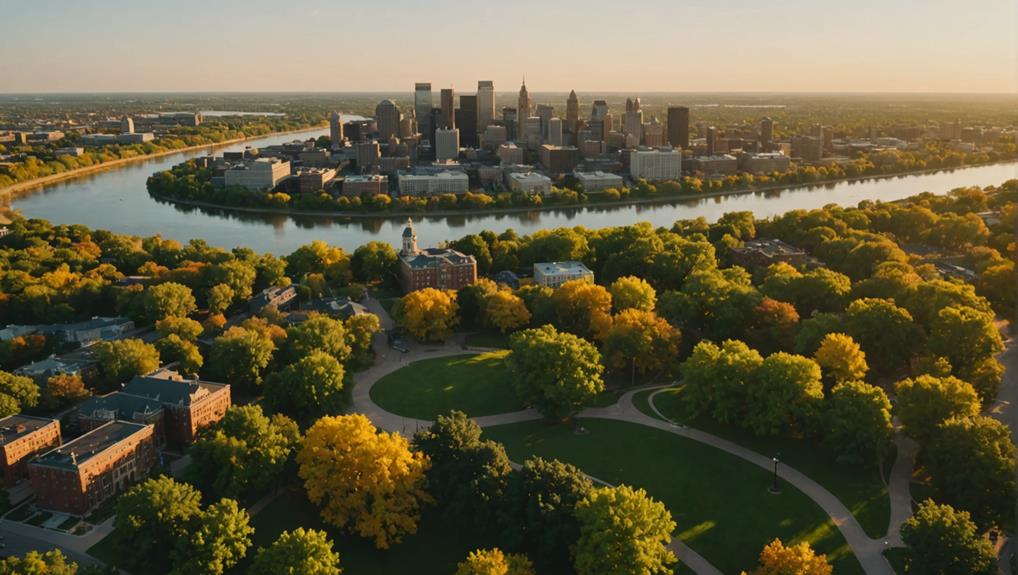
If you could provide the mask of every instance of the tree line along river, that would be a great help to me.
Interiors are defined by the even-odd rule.
[[[207,154],[207,150],[173,154],[50,185],[14,201],[13,206],[27,217],[44,218],[58,224],[78,224],[139,236],[160,235],[183,242],[197,237],[224,248],[244,246],[282,256],[317,238],[350,251],[367,241],[380,240],[398,246],[406,217],[357,218],[302,216],[242,212],[182,206],[157,201],[147,194],[146,181],[151,174],[172,167],[187,158]],[[814,209],[832,203],[849,206],[868,199],[892,201],[924,192],[943,193],[957,187],[997,185],[1018,175],[1018,160],[1006,163],[890,178],[826,184],[803,188],[678,200],[665,203],[565,208],[527,212],[415,216],[415,225],[421,246],[434,246],[444,241],[488,229],[497,233],[513,228],[522,235],[546,228],[581,226],[592,228],[632,224],[646,220],[655,226],[670,227],[675,220],[702,216],[711,221],[729,211],[751,211],[760,218],[796,209]],[[216,149],[216,154],[327,134],[327,130],[316,129],[301,133],[260,138]]]

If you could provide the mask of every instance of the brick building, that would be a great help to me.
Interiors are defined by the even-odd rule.
[[[763,268],[775,263],[782,262],[787,263],[795,267],[800,267],[806,264],[808,260],[807,254],[803,250],[777,239],[756,239],[745,241],[742,247],[730,248],[732,262],[750,270],[758,268]]]
[[[146,376],[137,376],[125,385],[120,393],[155,400],[161,403],[164,411],[163,425],[167,442],[174,445],[188,444],[193,442],[200,430],[221,420],[231,404],[230,385],[185,378],[179,374],[170,370],[162,370]]]
[[[411,219],[408,219],[407,226],[403,232],[402,242],[403,246],[400,252],[400,278],[403,289],[409,292],[429,287],[433,288],[455,290],[475,282],[477,277],[477,267],[475,258],[452,249],[444,248],[429,248],[422,250],[417,248],[417,239]]]
[[[164,425],[165,411],[162,404],[157,400],[120,392],[112,392],[102,396],[93,396],[77,407],[79,429],[83,432],[91,431],[109,422],[118,420],[142,424],[150,424],[154,426],[157,445],[164,445],[166,440]]]
[[[11,486],[21,479],[27,476],[27,464],[35,455],[60,445],[61,441],[60,425],[58,420],[28,416],[19,414],[0,419],[0,447],[2,454],[0,461],[0,469],[5,486]]]
[[[146,478],[158,459],[153,426],[113,420],[75,439],[40,456],[28,465],[30,479],[40,507],[77,515],[84,515],[133,484]]]

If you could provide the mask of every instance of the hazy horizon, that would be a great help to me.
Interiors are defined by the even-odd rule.
[[[13,56],[0,60],[0,94],[240,93],[403,93],[420,81],[471,93],[479,80],[492,80],[500,93],[515,91],[524,75],[532,92],[630,93],[1007,94],[1018,92],[1017,9],[1012,0],[976,0],[963,6],[952,0],[860,0],[850,3],[821,3],[793,0],[712,2],[707,0],[641,0],[623,4],[603,0],[519,1],[511,5],[444,0],[423,3],[401,0],[379,3],[302,0],[283,5],[264,0],[226,0],[214,3],[181,0],[170,7],[118,0],[86,0],[74,3],[16,3],[5,7],[0,29],[0,52]]]

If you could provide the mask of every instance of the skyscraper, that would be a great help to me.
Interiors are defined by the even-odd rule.
[[[773,139],[773,120],[768,117],[764,117],[760,123],[760,137],[761,151],[766,152],[771,151],[771,143]]]
[[[440,98],[441,109],[440,124],[435,128],[448,129],[452,129],[456,127],[455,116],[455,92],[453,88],[441,89]]]
[[[566,111],[566,118],[565,127],[567,131],[573,134],[576,134],[579,121],[579,100],[574,90],[572,90],[567,100]]]
[[[534,115],[540,118],[541,132],[541,136],[543,140],[548,140],[548,132],[550,121],[554,115],[554,108],[551,106],[543,104],[538,104]]]
[[[626,147],[636,147],[641,143],[642,135],[643,116],[640,99],[636,97],[635,101],[627,98],[626,105],[626,111],[623,120],[623,132],[626,137]]]
[[[434,127],[431,123],[431,111],[433,106],[432,97],[432,89],[430,83],[419,83],[415,83],[414,106],[415,114],[418,124],[418,128],[424,139],[431,139]]]
[[[526,122],[531,114],[531,101],[526,87],[524,78],[518,95],[517,118],[517,139],[525,138],[525,128]]]
[[[484,128],[493,123],[494,119],[495,105],[495,98],[493,85],[493,81],[479,81],[477,90],[478,110],[478,131],[483,132]]]
[[[563,146],[563,131],[562,120],[558,118],[553,117],[548,121],[547,132],[545,139],[546,142],[554,146]]]
[[[515,141],[517,138],[517,110],[512,107],[502,107],[502,121],[507,131],[507,141]]]
[[[682,106],[669,106],[667,119],[668,139],[671,146],[684,149],[689,148],[689,108]]]
[[[380,139],[384,141],[394,136],[398,136],[401,117],[399,107],[391,100],[387,99],[382,101],[376,106],[375,115]]]
[[[612,117],[607,103],[603,100],[595,100],[592,105],[590,127],[593,139],[601,141],[606,141],[608,132],[612,130]]]
[[[436,129],[435,143],[436,160],[440,161],[449,160],[455,160],[459,154],[459,130],[455,129]]]
[[[465,147],[475,148],[479,147],[478,128],[478,97],[475,95],[460,95],[460,117],[462,121],[458,124],[460,132],[460,137],[461,145]]]
[[[332,149],[336,149],[340,147],[340,143],[343,139],[343,130],[342,117],[338,112],[334,111],[330,118],[330,140]]]
[[[130,134],[134,133],[134,121],[130,116],[124,115],[121,120],[121,132],[124,133]]]
[[[717,132],[715,126],[708,126],[706,133],[706,139],[707,155],[711,156],[715,155],[716,151],[717,141]]]

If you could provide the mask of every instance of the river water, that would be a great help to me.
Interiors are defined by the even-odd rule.
[[[144,237],[157,234],[184,242],[192,238],[202,238],[219,247],[247,246],[259,251],[283,255],[317,238],[350,250],[368,241],[381,240],[398,247],[405,217],[371,219],[260,214],[201,209],[158,202],[147,194],[145,183],[151,173],[169,168],[189,157],[205,154],[206,150],[171,155],[54,184],[14,202],[14,207],[28,217],[40,217],[62,224],[76,223]],[[675,220],[702,216],[712,221],[726,212],[748,210],[763,218],[795,209],[812,209],[828,204],[855,205],[863,199],[896,200],[926,191],[943,193],[957,187],[997,185],[1018,175],[1018,161],[1011,163],[961,169],[953,171],[856,182],[845,182],[808,188],[675,201],[667,204],[582,208],[502,214],[441,216],[417,216],[416,228],[422,248],[487,229],[499,233],[511,227],[523,235],[544,228],[579,225],[596,228],[647,221],[656,226],[670,226]],[[219,148],[216,153],[252,146],[259,147],[328,133],[319,129],[298,134],[275,136]]]

